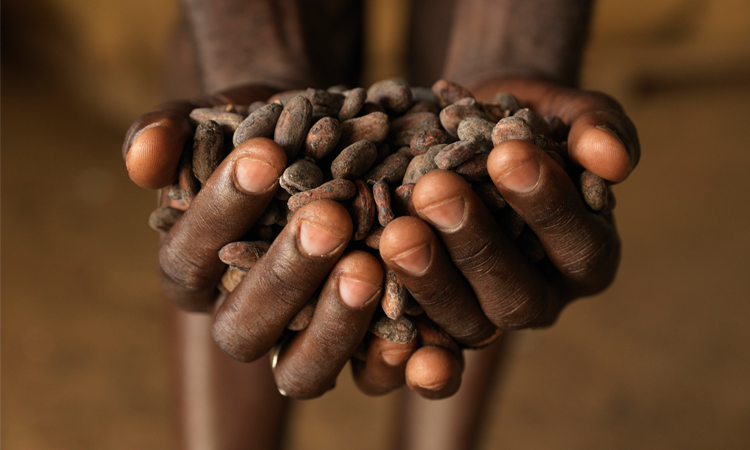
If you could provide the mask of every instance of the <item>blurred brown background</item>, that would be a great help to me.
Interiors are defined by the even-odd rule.
[[[554,328],[520,333],[514,347],[512,360],[492,410],[484,448],[561,449],[750,449],[750,214],[750,4],[745,0],[600,0],[584,73],[584,87],[604,90],[619,98],[639,129],[643,150],[641,165],[627,182],[615,188],[618,220],[624,244],[623,264],[615,283],[605,294],[573,304]],[[5,0],[2,4],[2,441],[3,449],[171,449],[172,443],[164,304],[155,279],[157,235],[145,223],[155,203],[155,194],[135,187],[128,180],[120,154],[121,138],[132,120],[161,99],[160,60],[178,9],[174,1]],[[335,389],[319,400],[295,403],[291,440],[293,449],[353,448],[382,450],[388,446],[394,397],[368,398],[356,392],[346,371]],[[403,1],[369,1],[368,77],[370,81],[399,73]]]

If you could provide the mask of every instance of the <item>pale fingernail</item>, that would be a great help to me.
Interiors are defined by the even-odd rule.
[[[348,277],[342,276],[339,279],[339,295],[343,303],[347,306],[353,309],[361,309],[380,291],[380,287]]]
[[[414,249],[411,249],[391,259],[396,264],[403,269],[416,275],[420,274],[426,270],[431,260],[431,246],[427,243]]]
[[[610,136],[614,137],[618,141],[621,146],[622,150],[627,154],[629,161],[629,172],[632,172],[634,168],[635,162],[620,136],[612,129],[604,124],[600,124],[595,126],[595,128],[606,133]]]
[[[423,214],[436,226],[443,229],[453,229],[459,226],[463,221],[465,209],[465,202],[463,198],[459,196],[435,205],[431,205],[419,211]]]
[[[329,254],[342,244],[342,239],[319,227],[307,221],[302,221],[300,228],[300,243],[304,251],[311,256],[321,256]]]
[[[249,158],[244,158],[236,161],[235,172],[235,176],[237,184],[241,190],[250,193],[260,193],[266,191],[277,181],[280,176],[276,169],[265,161]]]
[[[401,350],[385,350],[380,353],[382,358],[385,363],[391,366],[397,366],[403,363],[407,357],[412,352]]]
[[[530,192],[536,187],[539,181],[541,173],[540,164],[533,158],[506,172],[495,181],[507,189],[521,194]]]

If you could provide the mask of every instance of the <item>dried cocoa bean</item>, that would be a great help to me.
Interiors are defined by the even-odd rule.
[[[292,164],[285,170],[280,178],[280,186],[290,194],[292,195],[318,187],[323,183],[324,179],[323,171],[313,162],[307,159],[299,159]]]
[[[194,176],[201,182],[205,184],[210,176],[219,165],[224,158],[224,134],[219,124],[212,120],[208,120],[198,125],[195,133],[193,147],[193,160],[192,164]]]
[[[395,217],[395,216],[391,207],[390,194],[390,190],[388,184],[381,180],[376,183],[373,187],[373,195],[378,215],[378,220],[381,226],[386,227]]]
[[[492,103],[480,102],[479,105],[482,110],[487,116],[490,121],[495,123],[502,119],[510,116],[511,114],[510,110],[504,109],[502,104],[496,103]]]
[[[431,88],[421,87],[411,87],[412,93],[413,102],[415,103],[425,101],[433,102],[437,105],[439,101],[434,93]]]
[[[492,132],[492,143],[496,146],[505,141],[514,139],[523,140],[534,143],[536,140],[536,136],[531,127],[523,118],[514,116],[512,116],[501,120],[497,123]]]
[[[357,116],[364,104],[367,96],[366,90],[362,88],[355,88],[348,92],[339,112],[338,119],[341,122],[351,119]]]
[[[406,184],[417,183],[422,176],[430,171],[438,169],[438,168],[434,161],[435,156],[447,145],[442,144],[431,147],[425,154],[416,156],[412,159],[406,171],[402,184]]]
[[[314,124],[306,136],[303,156],[311,157],[317,160],[321,160],[330,154],[336,147],[341,136],[341,126],[338,120],[330,117],[324,117]]]
[[[317,296],[312,296],[299,311],[298,310],[287,325],[286,328],[292,331],[300,331],[306,329],[309,325],[312,319],[318,300]]]
[[[274,139],[284,150],[286,154],[288,163],[295,161],[298,152],[305,140],[312,118],[312,106],[309,100],[302,95],[298,95],[290,100],[283,109],[277,123],[274,134]]]
[[[261,216],[260,216],[256,222],[256,224],[269,226],[277,223],[280,217],[280,212],[276,202],[272,201]]]
[[[372,165],[377,157],[377,148],[372,142],[364,140],[355,143],[345,148],[334,160],[331,164],[331,171],[333,178],[355,179],[363,175]]]
[[[473,189],[477,194],[489,211],[493,213],[498,212],[506,206],[506,201],[497,188],[492,182],[477,182],[472,184]]]
[[[386,273],[386,277],[384,293],[381,299],[381,306],[386,315],[391,319],[396,320],[404,314],[407,302],[408,292],[403,283],[391,269],[385,266]]]
[[[382,180],[390,184],[395,184],[400,183],[404,176],[410,161],[411,160],[401,153],[397,152],[389,156],[382,162],[373,168],[363,177],[368,183],[373,184]]]
[[[487,153],[482,153],[476,155],[464,163],[454,169],[454,171],[468,181],[472,182],[482,180],[488,176],[487,161],[489,154]]]
[[[226,294],[231,293],[242,280],[248,272],[248,270],[234,266],[229,266],[225,271],[221,279],[219,287],[220,291]]]
[[[370,231],[365,238],[364,243],[369,247],[376,250],[379,250],[379,246],[382,233],[384,229],[379,223],[374,223]]]
[[[442,79],[434,83],[431,90],[438,100],[441,107],[444,108],[463,98],[474,98],[471,92],[467,89],[454,82]]]
[[[162,206],[153,211],[149,217],[149,226],[153,229],[165,233],[169,231],[174,224],[181,218],[184,213],[184,211],[167,206]]]
[[[315,201],[327,199],[337,201],[345,201],[354,197],[357,193],[357,189],[355,185],[352,181],[341,179],[334,179],[314,189],[298,193],[292,196],[288,201],[287,206],[290,212],[295,212],[307,204]]]
[[[403,316],[395,320],[384,315],[372,321],[368,330],[378,337],[398,344],[409,344],[416,338],[417,332],[415,325],[412,321]]]
[[[344,148],[358,141],[366,140],[376,144],[383,142],[387,138],[389,131],[389,120],[387,115],[381,112],[375,112],[361,117],[347,120],[341,123],[341,135],[338,148]]]
[[[279,102],[284,106],[295,97],[299,95],[304,95],[306,90],[290,90],[286,91],[280,92],[274,95],[267,100],[267,103]]]
[[[417,101],[413,103],[412,107],[407,110],[405,114],[409,114],[427,112],[432,113],[438,115],[441,109],[439,105],[436,101],[432,100],[424,100],[420,101]]]
[[[229,134],[234,133],[237,128],[244,118],[242,115],[234,113],[214,110],[211,108],[197,108],[192,110],[189,116],[190,120],[193,125],[198,125],[209,120],[212,120],[220,125],[225,134]]]
[[[258,137],[273,138],[275,130],[283,108],[279,103],[271,103],[263,106],[253,112],[239,124],[233,136],[233,144],[236,147],[247,140]]]
[[[519,117],[525,120],[530,126],[534,134],[542,134],[546,136],[550,133],[549,125],[542,117],[532,110],[528,108],[524,108],[517,111],[513,114],[513,117]]]
[[[353,240],[357,241],[365,238],[371,229],[376,217],[376,208],[373,196],[369,186],[363,180],[355,180],[354,183],[357,189],[357,194],[352,201],[350,205],[349,211],[352,218],[354,232],[353,235]]]
[[[460,140],[469,140],[475,137],[479,137],[491,144],[493,130],[496,124],[488,120],[478,117],[469,117],[460,122],[457,130],[457,134]]]
[[[477,136],[469,140],[463,140],[455,142],[446,146],[436,154],[434,161],[436,166],[440,169],[446,170],[455,168],[472,158],[479,150],[486,146],[486,141],[481,136]]]
[[[423,130],[414,135],[409,145],[411,150],[411,154],[414,156],[420,155],[426,153],[428,149],[436,145],[447,143],[449,139],[448,133],[439,128],[435,129]]]
[[[367,101],[380,105],[389,110],[399,113],[403,113],[411,106],[413,98],[411,89],[404,83],[398,80],[391,79],[375,82],[367,91]]]
[[[268,250],[270,246],[269,242],[259,241],[237,241],[228,244],[221,248],[218,255],[220,260],[224,263],[228,265],[250,270],[254,265]]]
[[[427,112],[409,114],[396,118],[390,122],[390,129],[388,138],[388,142],[396,147],[409,146],[412,139],[417,133],[426,130],[440,129],[441,124],[437,115]]]
[[[412,201],[412,196],[415,184],[407,184],[399,186],[395,189],[394,194],[395,194],[392,198],[392,206],[395,213],[399,216],[411,216],[418,217],[418,215]]]
[[[520,101],[513,95],[507,92],[499,92],[495,97],[492,103],[496,104],[504,110],[508,110],[511,115],[524,107],[523,103]]]
[[[585,203],[594,211],[599,211],[606,208],[609,194],[606,183],[601,177],[585,169],[580,175],[579,180],[580,190]]]
[[[268,104],[266,101],[254,101],[256,102],[251,103],[248,108],[248,114],[251,114],[259,109],[264,106]]]
[[[310,88],[305,91],[304,94],[312,104],[313,112],[313,118],[318,119],[324,117],[338,117],[341,108],[344,102],[345,98],[342,94],[329,92],[324,90],[318,90]]]
[[[470,105],[459,103],[454,103],[441,110],[439,117],[441,124],[448,134],[454,137],[458,137],[457,130],[460,123],[462,121],[469,117],[479,117],[484,119],[488,119],[485,113],[475,105]]]

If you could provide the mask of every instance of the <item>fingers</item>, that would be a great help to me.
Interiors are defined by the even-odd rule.
[[[528,261],[513,242],[501,232],[492,216],[468,183],[460,176],[452,172],[436,170],[425,175],[415,187],[412,197],[416,209],[420,216],[437,230],[443,243],[455,266],[468,282],[476,296],[483,312],[495,326],[505,329],[518,328],[527,324],[542,312],[549,300],[551,293],[547,283]],[[431,318],[453,336],[451,331],[435,319],[429,311],[425,308]],[[494,329],[485,339],[495,336]]]
[[[286,157],[283,149],[271,140],[260,138],[247,141],[235,149],[216,170],[193,201],[191,206],[175,224],[163,240],[159,255],[163,286],[168,296],[185,309],[209,311],[215,295],[215,288],[225,266],[219,259],[218,252],[224,245],[240,239],[252,226],[269,204],[278,186],[278,178],[286,166]]]
[[[494,334],[496,327],[485,316],[470,286],[453,263],[428,225],[415,217],[402,217],[394,220],[383,231],[380,243],[380,252],[384,261],[399,277],[412,295],[424,309],[428,316],[458,341],[467,345],[478,345]]]
[[[309,204],[297,211],[292,219],[276,238],[266,254],[261,258],[216,311],[212,333],[215,341],[227,354],[241,361],[252,361],[264,355],[275,343],[292,317],[311,297],[328,274],[343,252],[350,239],[352,231],[351,218],[343,206],[335,202],[324,200]]]
[[[133,182],[142,187],[150,189],[158,189],[170,185],[176,178],[177,166],[186,143],[193,133],[193,129],[186,116],[172,111],[158,111],[143,115],[133,124],[127,134],[123,148],[123,155],[130,178]]]
[[[589,211],[584,204],[575,186],[563,169],[540,149],[534,145],[524,141],[513,140],[502,143],[491,152],[487,163],[490,176],[506,200],[520,215],[541,241],[549,259],[571,287],[580,295],[595,293],[607,286],[613,279],[620,258],[620,241],[612,225],[600,215]]]
[[[297,398],[312,398],[322,395],[334,384],[337,377],[364,337],[378,303],[382,289],[383,273],[380,263],[374,256],[362,251],[354,251],[346,255],[336,264],[321,291],[312,321],[307,328],[297,334],[279,356],[274,372],[278,389],[286,395]]]
[[[352,359],[352,369],[355,382],[360,390],[367,395],[377,396],[386,394],[404,385],[406,381],[405,376],[407,361],[414,351],[417,344],[416,339],[408,344],[402,344],[394,343],[376,336],[370,339],[365,362]]]
[[[426,346],[418,349],[407,362],[406,369],[406,382],[410,389],[427,399],[439,399],[448,397],[456,393],[461,384],[462,369],[459,361],[451,352],[443,348],[435,346]]]

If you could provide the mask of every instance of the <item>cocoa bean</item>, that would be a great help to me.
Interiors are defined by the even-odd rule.
[[[531,127],[523,118],[514,116],[512,116],[501,120],[497,123],[492,132],[492,143],[496,146],[505,141],[514,139],[523,140],[534,143],[536,140],[536,136]]]
[[[251,103],[248,108],[248,114],[251,114],[259,109],[264,106],[268,104],[266,101],[254,101],[256,102]]]
[[[253,112],[239,124],[233,136],[233,144],[236,147],[247,140],[258,137],[273,138],[277,123],[284,107],[277,103],[271,103],[263,106]]]
[[[283,109],[277,123],[274,134],[274,139],[284,150],[286,154],[288,163],[295,161],[298,152],[305,140],[312,118],[312,106],[309,100],[302,95],[298,95],[290,100]]]
[[[280,102],[282,106],[286,106],[288,102],[292,100],[296,96],[305,94],[305,90],[290,90],[286,91],[280,92],[274,95],[267,100],[267,104],[268,103]]]
[[[444,108],[463,98],[473,98],[472,93],[467,89],[454,82],[442,79],[434,83],[431,90],[437,98],[441,107]]]
[[[348,93],[339,111],[338,120],[341,122],[351,119],[357,116],[364,104],[367,96],[366,90],[362,88],[355,88]]]
[[[394,192],[395,195],[392,198],[392,206],[395,213],[399,216],[411,216],[418,217],[418,215],[412,201],[412,196],[415,184],[405,184],[396,188]]]
[[[270,246],[269,242],[259,241],[237,241],[228,244],[221,248],[218,255],[220,260],[225,264],[250,270],[256,262],[267,252]]]
[[[378,215],[378,221],[383,228],[395,218],[395,216],[391,207],[390,194],[390,189],[387,183],[381,180],[376,183],[373,187],[373,195]]]
[[[439,117],[442,125],[448,134],[454,137],[458,137],[457,130],[460,122],[469,117],[479,117],[484,119],[488,119],[485,113],[475,105],[469,105],[458,103],[454,103],[441,110]]]
[[[370,170],[368,173],[364,175],[364,178],[368,183],[373,184],[382,180],[390,184],[400,183],[404,176],[410,161],[411,160],[401,153],[397,152],[389,156],[382,162]]]
[[[387,115],[381,112],[375,112],[370,114],[341,122],[341,136],[339,141],[338,148],[344,148],[358,141],[366,140],[376,144],[383,142],[389,134],[389,120]]]
[[[379,104],[367,101],[366,100],[358,114],[359,117],[365,116],[370,114],[376,112],[386,113],[386,110]]]
[[[585,169],[579,176],[579,184],[581,193],[584,200],[588,207],[594,211],[599,211],[606,208],[609,194],[606,183],[601,177]]]
[[[167,206],[162,206],[152,212],[149,217],[149,226],[153,229],[165,233],[169,231],[174,224],[181,218],[184,213],[184,211]]]
[[[226,294],[231,293],[242,280],[248,272],[250,270],[241,268],[234,266],[229,266],[225,271],[222,276],[219,286],[220,291]]]
[[[442,144],[431,147],[425,154],[416,156],[412,159],[406,171],[402,184],[406,184],[417,183],[422,176],[430,171],[438,169],[438,168],[434,161],[435,156],[447,145]]]
[[[407,110],[405,114],[411,114],[416,113],[427,112],[432,113],[438,115],[441,109],[439,105],[436,101],[432,100],[423,100],[414,102],[411,108]]]
[[[384,228],[378,223],[374,223],[370,231],[364,239],[364,243],[369,247],[376,250],[379,250],[379,245],[382,234]]]
[[[324,179],[323,171],[313,162],[307,159],[299,159],[292,164],[285,170],[280,178],[280,186],[290,194],[292,195],[318,187],[323,183]]]
[[[507,92],[499,92],[495,97],[492,103],[496,104],[504,110],[508,110],[511,115],[524,107],[523,103],[520,101],[513,95]]]
[[[377,156],[377,148],[372,142],[364,140],[365,141],[359,141],[345,148],[334,160],[331,164],[331,171],[333,178],[355,179],[363,175],[374,163]]]
[[[532,110],[528,108],[524,108],[517,111],[513,114],[513,117],[519,117],[523,119],[530,125],[532,130],[534,134],[542,134],[546,136],[550,133],[549,124],[541,116]]]
[[[313,125],[306,137],[303,156],[311,157],[317,160],[321,160],[330,154],[336,147],[339,141],[341,134],[341,127],[340,123],[337,119],[329,117],[324,117]]]
[[[447,133],[440,128],[423,130],[414,135],[409,145],[413,156],[420,155],[426,153],[429,148],[436,145],[447,143],[449,137]]]
[[[482,110],[487,116],[490,121],[495,123],[511,115],[510,110],[504,109],[502,104],[496,103],[492,103],[480,102],[479,105]]]
[[[198,125],[209,120],[212,120],[220,125],[225,134],[229,134],[234,133],[237,128],[244,118],[242,115],[234,113],[214,110],[211,108],[197,108],[192,110],[189,116],[190,120],[193,125]]]
[[[312,104],[314,118],[319,119],[323,117],[338,117],[341,108],[344,102],[345,98],[342,94],[329,92],[324,90],[318,90],[310,88],[305,91],[304,94]]]
[[[460,353],[460,349],[457,343],[440,327],[425,316],[420,316],[413,319],[417,332],[417,336],[420,347],[430,346],[439,347],[447,350],[456,355]]]
[[[280,212],[276,202],[272,201],[261,216],[260,216],[256,222],[256,224],[269,226],[277,223],[280,217]]]
[[[398,80],[392,79],[375,82],[367,91],[367,101],[380,105],[389,110],[399,113],[403,113],[411,106],[413,98],[411,89],[404,83]]]
[[[395,272],[385,265],[386,274],[385,289],[381,301],[381,306],[385,314],[391,319],[396,320],[404,314],[407,302],[408,292],[403,283],[398,277]]]
[[[219,165],[224,157],[224,134],[219,124],[212,120],[208,120],[198,125],[195,133],[193,147],[193,174],[200,182],[205,184],[210,176]]]
[[[314,201],[327,199],[337,201],[344,201],[352,198],[357,194],[357,189],[355,185],[352,181],[341,179],[334,179],[314,189],[298,193],[289,198],[287,205],[290,212],[295,212],[305,205]]]
[[[386,159],[391,153],[390,146],[386,143],[381,143],[381,144],[377,146],[377,155],[375,163],[376,165],[380,163]]]
[[[315,309],[317,305],[318,296],[313,296],[308,300],[300,310],[298,310],[287,325],[286,328],[292,331],[300,331],[306,329],[309,325],[313,317]]]
[[[371,229],[376,217],[376,208],[373,196],[369,186],[363,180],[355,180],[354,183],[358,192],[351,202],[349,209],[350,214],[352,218],[354,232],[352,239],[356,241],[364,239]]]
[[[488,176],[487,161],[489,154],[487,153],[482,153],[476,155],[467,161],[455,168],[454,171],[468,181],[472,182],[482,180]]]
[[[472,158],[484,145],[486,147],[486,141],[481,136],[477,136],[469,140],[461,140],[448,145],[438,152],[434,158],[435,165],[440,169],[446,170],[455,168]]]
[[[460,140],[469,140],[475,137],[480,137],[489,143],[491,143],[493,130],[496,124],[488,120],[478,117],[470,117],[461,121],[457,129],[457,134]]]
[[[390,129],[388,138],[388,142],[396,147],[409,146],[412,139],[420,131],[436,129],[440,129],[441,124],[437,115],[427,112],[423,112],[404,115],[395,119],[390,122]]]
[[[411,87],[413,101],[414,103],[428,101],[438,105],[439,100],[434,93],[431,88],[421,87]]]
[[[179,185],[181,198],[185,200],[188,204],[191,204],[201,187],[200,181],[194,175],[192,164],[192,152],[184,152],[178,171],[178,179],[177,184]]]
[[[505,200],[493,182],[474,182],[472,187],[489,211],[493,213],[498,212],[506,206],[506,200]]]
[[[395,320],[384,315],[370,322],[369,331],[376,336],[394,343],[401,344],[409,344],[416,338],[417,332],[415,325],[412,321],[402,316]]]

